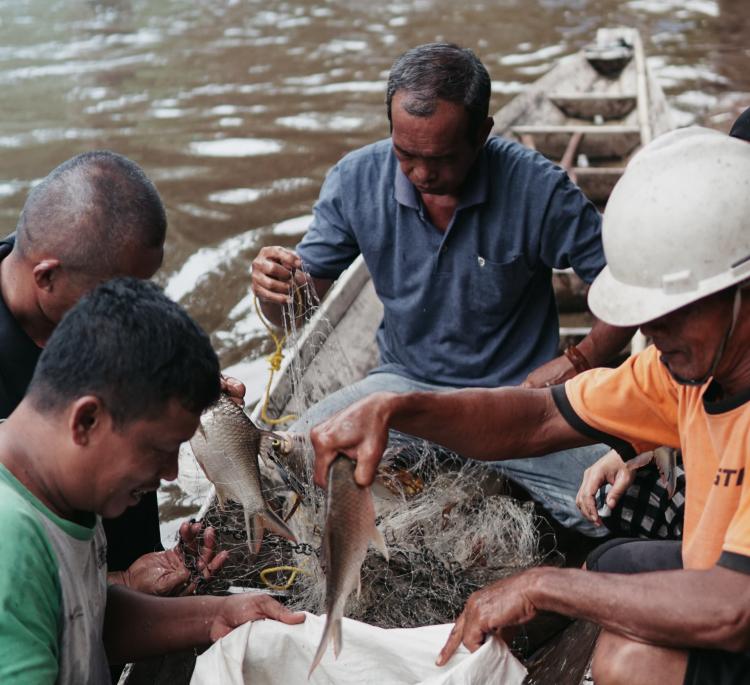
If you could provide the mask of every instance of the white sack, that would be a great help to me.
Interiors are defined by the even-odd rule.
[[[472,655],[462,645],[448,664],[441,668],[435,666],[435,661],[452,628],[449,624],[410,629],[382,629],[349,619],[343,618],[343,645],[339,658],[335,661],[332,643],[308,682],[307,674],[324,629],[325,619],[308,613],[304,624],[290,626],[270,620],[247,623],[220,640],[198,658],[190,685],[276,685],[281,684],[340,685],[408,685],[483,685],[490,682],[508,685],[521,685],[527,671],[502,642],[491,639]]]

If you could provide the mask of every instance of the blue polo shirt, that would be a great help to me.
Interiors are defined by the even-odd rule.
[[[518,384],[533,370],[558,354],[559,326],[551,279],[551,269],[571,267],[587,282],[591,282],[605,264],[601,240],[601,216],[564,171],[539,154],[507,139],[490,137],[468,175],[457,210],[444,234],[432,225],[415,188],[401,172],[389,138],[349,153],[329,172],[314,209],[314,220],[297,249],[308,272],[317,278],[334,279],[362,252],[385,312],[377,336],[382,363],[374,372],[390,371],[416,380],[456,387],[487,387]]]

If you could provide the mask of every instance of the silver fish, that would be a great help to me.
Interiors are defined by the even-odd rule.
[[[320,661],[330,640],[333,639],[335,657],[340,654],[342,643],[341,626],[346,600],[356,586],[359,597],[360,587],[360,570],[368,549],[368,544],[371,539],[387,561],[388,553],[383,538],[375,524],[375,512],[370,488],[357,485],[354,479],[355,462],[341,455],[334,460],[329,469],[325,524],[321,560],[324,565],[326,576],[326,609],[327,617],[323,635],[308,674],[308,679]]]
[[[647,465],[652,462],[656,465],[660,475],[660,479],[666,490],[669,500],[673,497],[676,487],[676,481],[677,477],[676,468],[677,456],[678,450],[667,446],[661,446],[652,451],[645,452],[628,461],[628,468],[631,470],[637,470]]]
[[[279,438],[275,434],[256,427],[244,411],[223,393],[219,400],[201,416],[201,424],[190,442],[194,454],[207,477],[215,487],[220,506],[230,499],[240,503],[243,508],[249,547],[253,554],[257,554],[261,547],[264,531],[267,530],[296,542],[295,536],[280,517],[269,508],[263,494],[258,458],[259,453],[269,453]]]

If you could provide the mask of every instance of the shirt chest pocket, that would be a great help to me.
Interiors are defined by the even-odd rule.
[[[505,262],[494,262],[479,256],[473,256],[473,262],[469,266],[464,285],[469,309],[474,313],[492,316],[505,316],[517,306],[527,288],[531,275],[523,255],[518,255]]]

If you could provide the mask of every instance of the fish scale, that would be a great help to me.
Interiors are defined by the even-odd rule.
[[[359,595],[361,566],[366,556],[371,539],[387,560],[388,554],[384,541],[375,524],[375,512],[370,488],[357,485],[354,479],[355,462],[343,456],[338,456],[329,468],[325,524],[321,560],[326,576],[326,610],[327,616],[324,632],[309,671],[308,678],[320,662],[330,640],[334,641],[334,655],[338,658],[342,645],[341,623],[347,598],[356,587]]]
[[[194,455],[209,480],[214,484],[220,505],[231,499],[242,505],[244,514],[250,551],[254,554],[259,553],[265,529],[296,542],[295,536],[282,520],[269,507],[264,497],[258,458],[261,452],[271,451],[272,441],[280,439],[274,433],[257,428],[244,411],[223,393],[219,400],[202,415],[200,427],[190,442]]]

